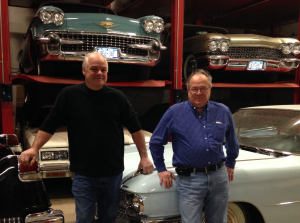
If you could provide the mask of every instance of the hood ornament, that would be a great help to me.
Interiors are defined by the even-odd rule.
[[[113,25],[115,23],[103,21],[102,22],[98,22],[101,24],[95,23],[94,24],[107,29],[115,27],[120,25],[121,24]]]

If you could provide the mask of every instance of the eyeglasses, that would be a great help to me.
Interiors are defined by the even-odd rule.
[[[193,88],[190,90],[192,93],[196,93],[200,90],[201,93],[207,93],[210,88],[202,87],[200,88]]]

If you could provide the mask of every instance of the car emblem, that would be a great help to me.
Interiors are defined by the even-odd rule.
[[[101,21],[103,22],[98,22],[101,24],[95,23],[93,23],[99,26],[107,29],[112,28],[118,26],[119,26],[119,24],[115,25],[114,26],[112,22]]]

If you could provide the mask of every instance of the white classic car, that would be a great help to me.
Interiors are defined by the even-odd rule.
[[[300,105],[282,105],[276,106],[253,107],[241,109],[233,115],[240,144],[240,152],[235,169],[235,178],[230,184],[230,190],[228,212],[228,222],[233,223],[267,223],[285,222],[296,223],[300,222],[300,109]],[[177,199],[177,179],[173,181],[173,185],[169,190],[159,185],[159,179],[157,171],[149,175],[144,175],[139,171],[135,171],[139,161],[139,156],[134,146],[125,146],[125,171],[123,175],[123,182],[121,187],[122,195],[118,217],[116,222],[142,222],[146,223],[167,222],[181,222]],[[167,168],[177,176],[175,169],[172,165],[172,144],[168,143],[165,147],[164,157]],[[147,152],[151,158],[150,151]]]

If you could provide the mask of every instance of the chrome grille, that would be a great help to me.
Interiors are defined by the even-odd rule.
[[[80,40],[84,42],[83,44],[72,44],[68,45],[66,44],[62,45],[61,50],[64,51],[76,51],[74,52],[83,51],[92,51],[96,47],[111,47],[120,48],[122,53],[125,53],[146,56],[148,53],[148,51],[139,49],[130,48],[126,45],[131,44],[146,44],[150,42],[153,38],[147,37],[144,38],[140,37],[131,37],[115,35],[103,34],[97,34],[72,33],[73,32],[65,33],[61,33],[57,33],[61,38],[68,39]]]
[[[67,163],[52,163],[50,164],[44,164],[40,166],[40,170],[43,171],[51,171],[60,170],[65,171],[69,169],[69,164]]]
[[[228,51],[226,52],[217,51],[213,52],[209,52],[208,55],[220,55],[229,56],[230,58],[237,59],[242,59],[240,58],[247,59],[262,59],[275,60],[277,61],[286,58],[296,58],[296,56],[292,54],[284,54],[278,49],[267,48],[259,47],[230,47]]]
[[[133,215],[137,215],[136,212],[132,209],[128,209],[128,206],[125,199],[125,191],[121,190],[121,198],[118,213],[118,215],[115,223],[139,223],[143,222],[141,220],[137,220]],[[172,218],[174,219],[165,220],[161,220],[158,222],[163,223],[181,223],[181,219],[179,218]],[[134,211],[135,213],[133,213]]]

